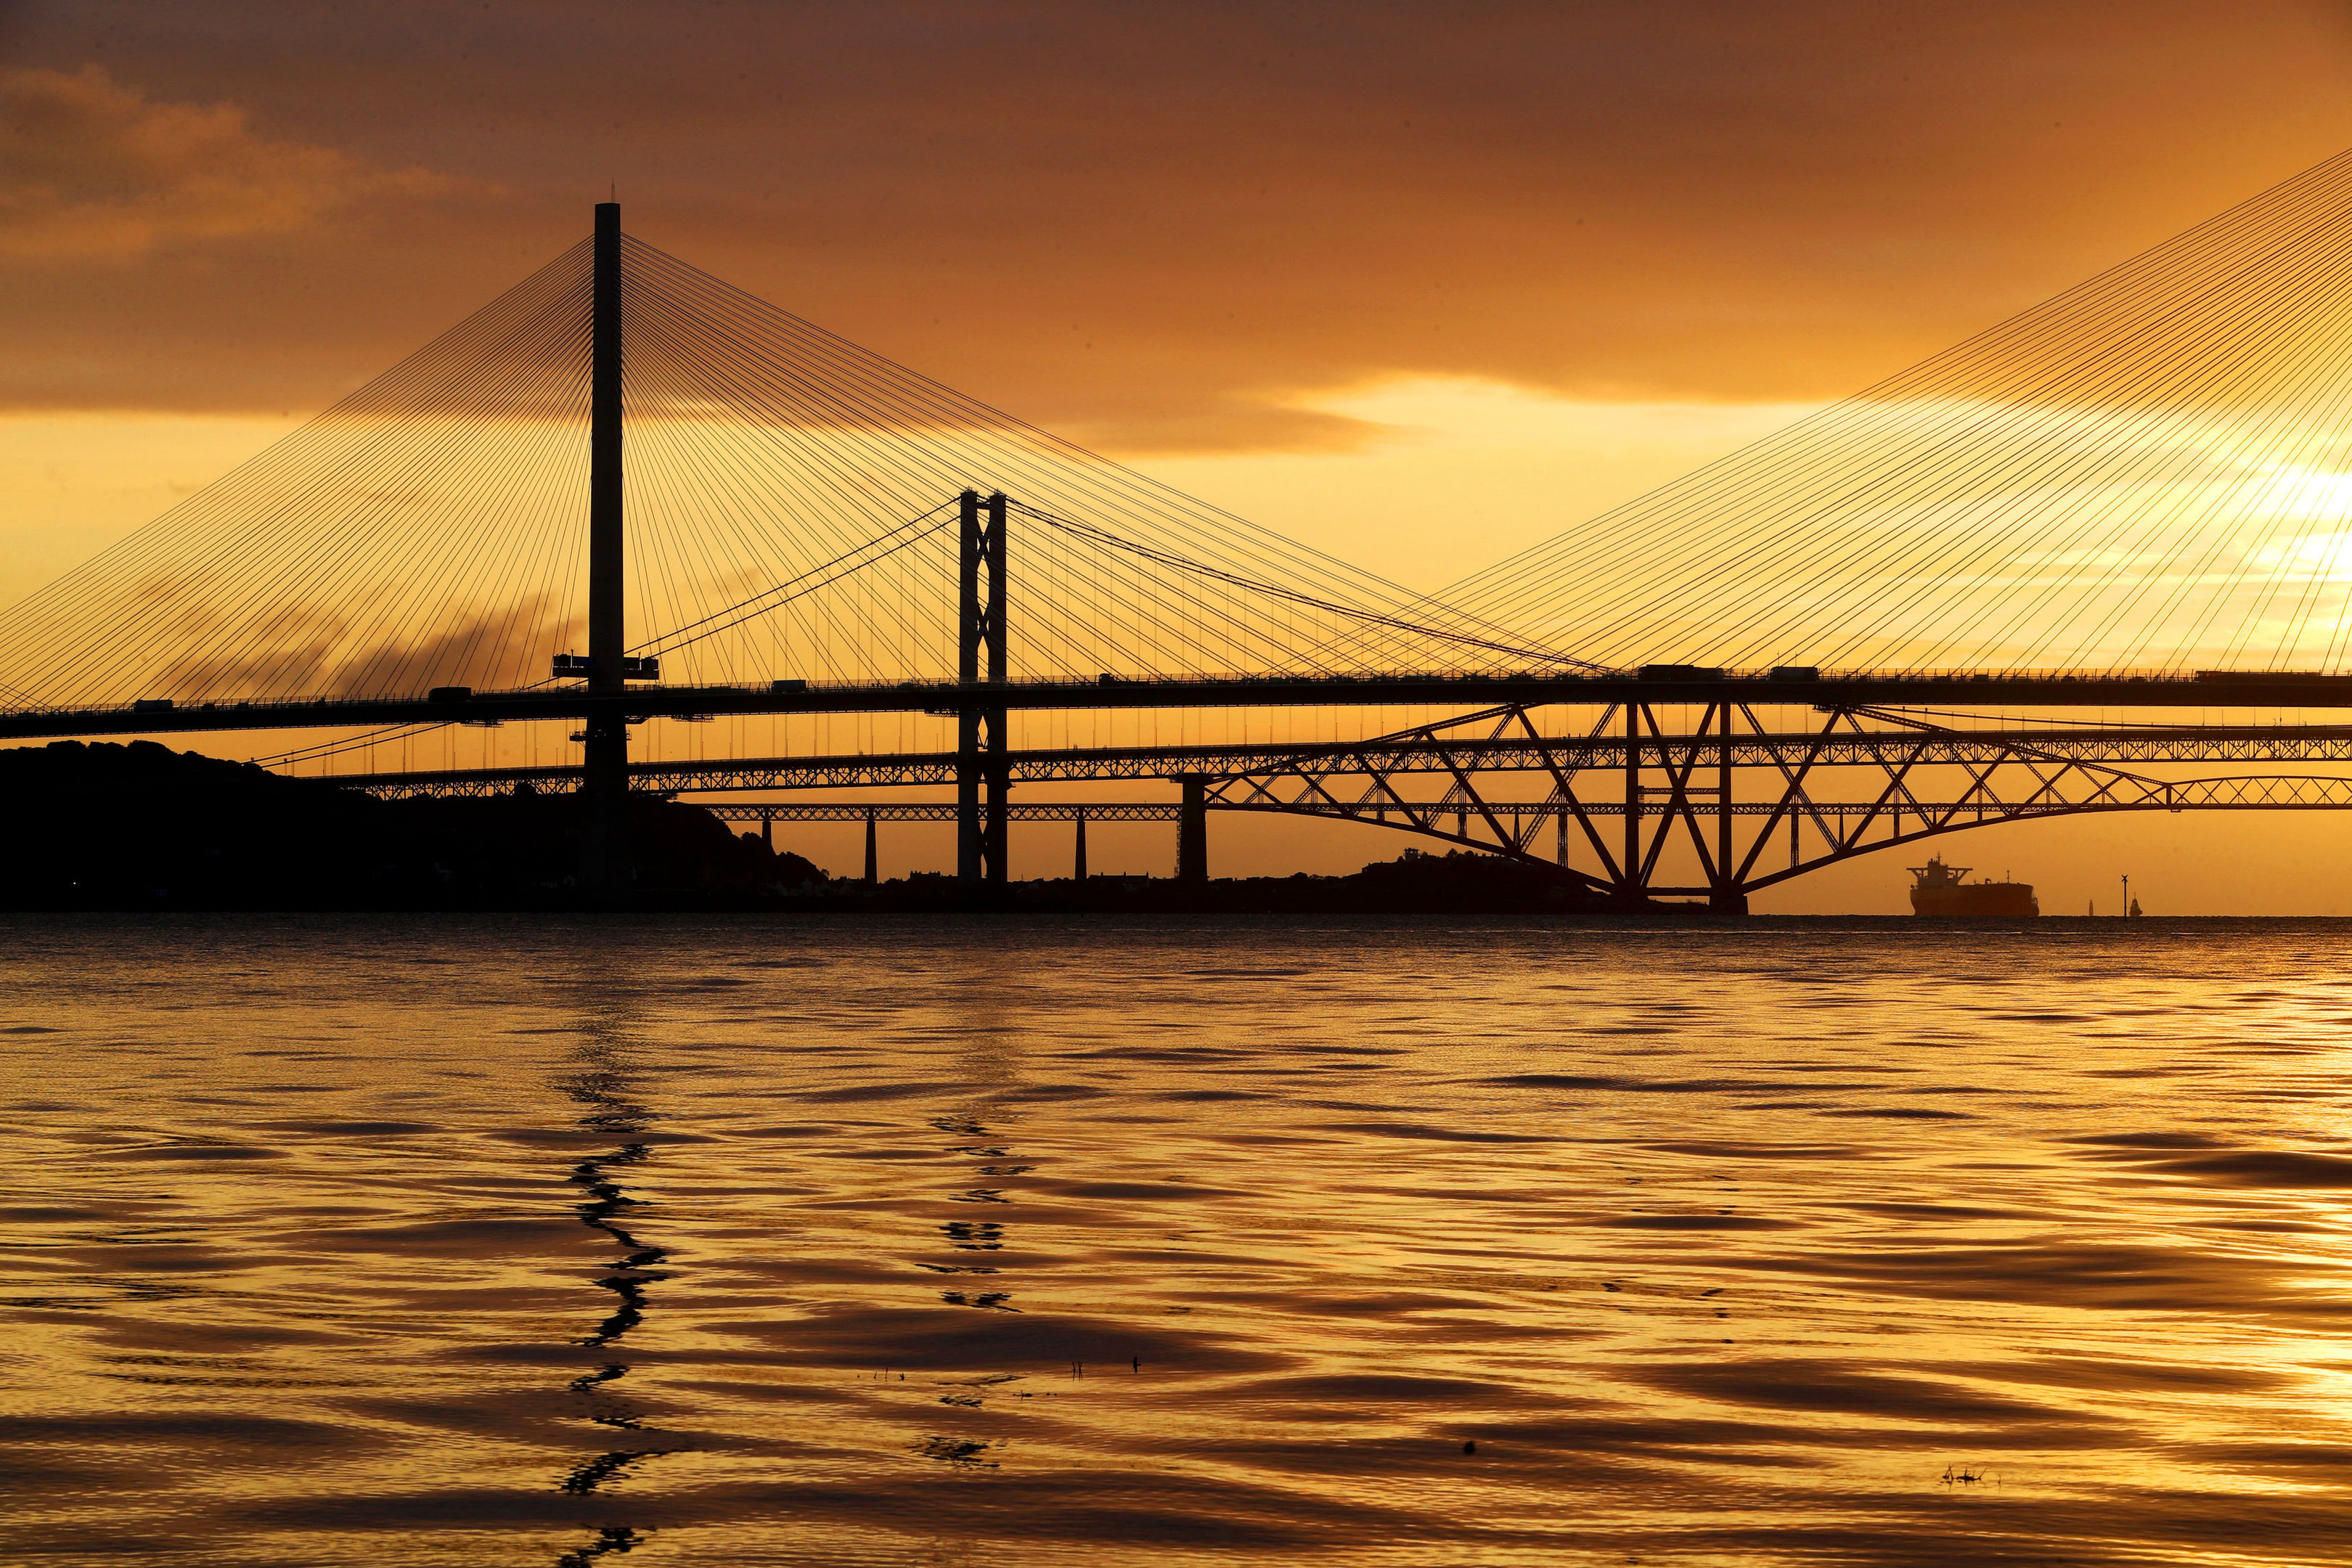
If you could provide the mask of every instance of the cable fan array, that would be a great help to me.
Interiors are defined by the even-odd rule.
[[[582,241],[437,339],[236,469],[15,606],[0,623],[0,651],[28,705],[77,706],[165,696],[184,700],[415,692],[436,683],[520,684],[547,673],[546,651],[577,635],[576,584],[584,573],[590,241]]]
[[[1547,656],[1423,604],[1401,588],[1056,439],[734,289],[641,241],[625,240],[623,262],[629,617],[635,651],[661,658],[667,681],[732,683],[787,677],[838,681],[950,679],[956,650],[957,496],[1003,489],[1019,504],[1007,612],[1015,678],[1279,670],[1518,667]],[[583,643],[591,247],[584,240],[439,339],[255,458],[16,608],[0,628],[0,647],[32,702],[69,707],[154,696],[191,700],[416,694],[436,684],[509,688],[545,682],[552,656]]]
[[[2352,153],[2345,153],[1806,420],[1454,584],[1446,599],[1524,637],[1617,666],[1665,659],[1736,666],[2053,668],[2341,667],[2352,635]]]
[[[662,658],[667,679],[726,682],[781,674],[838,680],[950,678],[953,674],[959,492],[1003,490],[1013,504],[1007,545],[1011,673],[1017,679],[1190,673],[1473,668],[1562,662],[1354,567],[1124,468],[896,364],[633,239],[625,241],[631,539],[644,605],[635,625],[668,628],[638,649]]]
[[[2343,154],[1844,402],[1427,598],[1159,484],[869,353],[632,237],[623,244],[630,610],[634,651],[659,657],[669,682],[940,679],[954,671],[957,494],[1001,489],[1010,498],[1008,622],[1015,678],[1622,668],[1643,663],[2091,668],[2341,666],[2352,639],[2352,153]],[[591,242],[583,241],[318,418],[14,609],[0,626],[12,706],[414,694],[435,685],[529,686],[583,641]]]

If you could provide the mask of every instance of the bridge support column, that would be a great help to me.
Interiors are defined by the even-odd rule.
[[[1734,863],[1732,703],[1719,704],[1718,784],[1717,793],[1717,824],[1716,874],[1709,906],[1718,913],[1746,915],[1748,911],[1747,894],[1733,881],[1737,874]]]
[[[987,882],[995,887],[1009,883],[1009,819],[1010,768],[1006,754],[1010,748],[1004,735],[1007,710],[999,707],[989,713],[990,761],[987,769],[987,807],[983,831],[983,854]]]
[[[623,459],[622,238],[618,204],[596,205],[593,265],[589,584],[590,690],[615,700],[625,691],[623,659],[625,649],[625,553]],[[581,855],[581,883],[593,893],[613,895],[635,879],[629,843],[628,719],[616,701],[589,717],[585,725],[583,788],[585,812]]]
[[[1733,705],[1727,701],[1719,705],[1718,787],[1717,793],[1717,897],[1728,896],[1735,873],[1733,862],[1734,837],[1734,806],[1732,730]],[[1745,913],[1745,895],[1739,895],[1740,912]]]
[[[1622,864],[1618,897],[1628,904],[1643,901],[1642,862],[1642,786],[1641,705],[1628,700],[1624,705],[1624,793]]]
[[[957,763],[957,877],[960,883],[968,887],[977,886],[982,880],[982,771],[979,763],[978,716],[968,710],[960,716],[961,734]]]
[[[865,817],[864,882],[869,887],[878,886],[877,815],[874,808],[867,807]]]
[[[613,893],[625,887],[633,879],[629,838],[629,781],[627,721],[625,715],[615,712],[593,716],[585,723],[583,786],[586,816],[582,848],[581,883],[593,892]]]
[[[1201,775],[1185,775],[1181,780],[1182,794],[1180,810],[1177,852],[1177,879],[1181,884],[1204,885],[1208,882],[1205,781]]]
[[[1082,883],[1088,879],[1087,832],[1087,816],[1082,810],[1076,813],[1075,819],[1074,863],[1073,880]]]
[[[968,695],[960,711],[958,773],[958,878],[966,886],[1006,884],[1010,774],[1006,708],[983,704]],[[1005,496],[962,492],[959,584],[959,681],[967,688],[982,685],[984,650],[986,683],[1000,687],[1008,679],[1005,627]]]

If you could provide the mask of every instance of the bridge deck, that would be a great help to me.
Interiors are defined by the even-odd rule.
[[[2197,781],[2199,789],[2168,797],[2096,802],[2002,803],[1986,800],[1929,802],[1906,805],[1905,817],[1956,818],[1974,814],[2003,820],[2129,811],[2228,810],[2252,811],[2339,809],[2352,801],[2352,779]],[[822,803],[703,805],[720,820],[740,823],[952,823],[958,811],[953,802]],[[1023,823],[1176,823],[1181,821],[1181,805],[1164,802],[1050,802],[1007,805],[1009,819]],[[1300,803],[1276,805],[1212,800],[1206,811],[1307,816],[1408,828],[1415,823],[1400,808],[1391,823],[1374,810]],[[1622,801],[1579,802],[1573,806],[1545,801],[1484,801],[1482,808],[1513,818],[1549,821],[1565,816],[1622,817],[1626,808]],[[1883,803],[1860,801],[1814,803],[1812,809],[1840,819],[1890,813]],[[1768,819],[1784,816],[1786,808],[1775,801],[1733,804],[1734,816]],[[1454,816],[1453,807],[1417,802],[1420,816]],[[1460,815],[1475,815],[1477,808],[1464,807]],[[2248,785],[2233,792],[2216,786]]]
[[[592,693],[583,687],[471,692],[462,700],[435,701],[424,697],[191,703],[161,710],[131,705],[0,713],[0,739],[376,726],[453,721],[492,722],[589,718],[618,710],[632,716],[957,711],[964,706],[1034,710],[1364,706],[1700,704],[1726,701],[1752,705],[1821,707],[1998,705],[2014,708],[2352,708],[2352,676],[2253,672],[2222,677],[2164,674],[2076,675],[1948,672],[1919,674],[1854,672],[1799,680],[1737,673],[1716,679],[1645,679],[1625,676],[1426,674],[1174,678],[1018,681],[965,686],[953,682],[818,685],[787,692],[746,686],[646,686],[617,695]]]
[[[1859,733],[1789,732],[1733,738],[1733,765],[1746,767],[1803,761],[1821,766],[1994,763],[2014,757],[2021,748],[2066,761],[2113,763],[2352,763],[2352,725],[2000,729],[1978,731],[1887,730]],[[1308,761],[1367,760],[1386,772],[1520,771],[1559,765],[1577,772],[1623,767],[1622,738],[1578,736],[1285,745],[1268,743],[1013,751],[1004,760],[1010,780],[1028,784],[1173,779],[1187,774],[1253,773]],[[638,763],[630,767],[633,788],[662,794],[940,785],[955,783],[958,757],[952,751]],[[383,795],[471,796],[504,793],[524,784],[542,793],[577,789],[583,770],[576,766],[548,766],[339,775],[332,782]],[[1719,739],[1675,736],[1642,742],[1645,767],[1716,762],[1723,746]]]

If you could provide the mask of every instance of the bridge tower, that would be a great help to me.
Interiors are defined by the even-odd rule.
[[[958,876],[967,887],[1007,883],[1007,811],[1010,785],[1006,708],[967,692],[959,704],[958,796]],[[998,491],[984,498],[969,489],[961,493],[959,590],[959,683],[968,689],[982,684],[982,653],[986,653],[986,683],[1001,688],[1008,678],[1005,615],[1005,496]]]
[[[619,205],[615,202],[596,205],[593,268],[589,593],[589,687],[592,692],[615,698],[625,690],[625,613],[623,462],[623,371],[622,242]],[[623,889],[634,879],[629,837],[627,718],[619,703],[599,707],[586,721],[583,784],[586,807],[580,876],[583,887],[601,891]]]

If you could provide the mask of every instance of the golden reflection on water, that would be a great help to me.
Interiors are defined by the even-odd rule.
[[[2342,1561],[2352,1435],[2347,1351],[2348,933],[2328,924],[2048,923],[2026,932],[1759,923],[1701,931],[859,923],[25,920],[0,1004],[15,1194],[5,1206],[5,1561],[399,1564],[1274,1563],[2309,1563]]]

